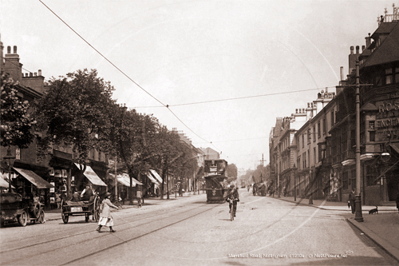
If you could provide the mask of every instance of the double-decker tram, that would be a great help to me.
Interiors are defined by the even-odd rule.
[[[223,159],[208,159],[210,160],[205,160],[204,175],[206,182],[207,203],[220,203],[224,202],[224,197],[223,199],[224,191],[227,189],[225,180],[228,178],[225,174],[227,166],[227,161]]]

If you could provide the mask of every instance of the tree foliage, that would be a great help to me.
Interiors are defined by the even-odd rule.
[[[39,140],[43,151],[51,144],[62,145],[71,145],[77,156],[79,162],[84,162],[87,157],[90,150],[94,147],[98,147],[103,139],[104,130],[111,128],[109,117],[112,115],[112,109],[114,102],[111,98],[114,89],[110,84],[97,76],[97,71],[84,69],[72,73],[68,73],[65,77],[53,78],[48,82],[47,91],[41,99],[37,107],[37,116],[39,128],[45,132],[44,136]]]
[[[23,100],[18,97],[18,91],[21,87],[19,85],[6,75],[2,74],[1,77],[1,146],[17,146],[20,148],[27,148],[29,144],[33,141],[35,136],[33,131],[33,127],[36,123],[36,121],[31,115],[29,110],[30,106],[29,102],[27,100]]]

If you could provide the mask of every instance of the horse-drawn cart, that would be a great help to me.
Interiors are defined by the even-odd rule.
[[[71,201],[66,200],[61,202],[61,213],[62,219],[65,224],[67,224],[70,216],[85,216],[85,222],[89,222],[90,216],[91,214],[96,223],[99,219],[100,207],[100,197],[96,194],[88,201],[77,201],[69,200]]]

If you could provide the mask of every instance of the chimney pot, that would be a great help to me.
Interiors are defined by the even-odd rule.
[[[42,76],[42,70],[40,68],[38,71],[38,75],[41,76]]]
[[[17,46],[14,46],[13,49],[15,55],[17,52]]]
[[[31,77],[34,75],[32,74],[34,73],[30,72],[29,75]]]
[[[7,46],[7,53],[10,54],[11,52],[11,46]]]
[[[362,53],[365,49],[365,45],[362,45]]]
[[[350,46],[350,54],[353,54],[354,48],[354,46]]]
[[[34,72],[34,76],[37,76],[37,72]]]
[[[359,46],[356,46],[356,54],[359,54]]]
[[[341,66],[340,69],[340,76],[341,82],[343,79],[343,75],[344,77],[343,72],[343,66]]]

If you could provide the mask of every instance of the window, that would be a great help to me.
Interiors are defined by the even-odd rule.
[[[335,114],[334,116],[334,110],[332,110],[330,114],[331,114],[331,127],[335,126],[334,125],[334,120],[335,116],[334,118]]]
[[[342,180],[343,188],[344,190],[348,189],[348,172],[344,172],[343,175]]]
[[[305,138],[303,133],[302,136],[302,148],[304,148]]]
[[[308,144],[312,143],[311,142],[311,130],[309,127],[307,131],[308,139]]]
[[[371,142],[375,142],[375,134],[376,136],[375,131],[369,131],[369,141]]]
[[[317,159],[316,153],[316,149],[314,146],[313,152],[314,160],[314,164],[318,163],[317,162],[316,158]]]
[[[327,134],[326,133],[326,120],[324,117],[323,122],[323,135]]]
[[[392,68],[387,68],[389,69],[385,69],[385,83],[386,85],[394,83],[393,82],[393,73]]]
[[[317,126],[318,128],[317,127],[318,133],[318,138],[321,138],[321,128],[320,121],[319,121]]]
[[[395,79],[395,83],[399,83],[399,67],[395,68],[395,77],[394,75]]]
[[[375,128],[375,121],[369,121],[369,128],[370,130],[374,130]]]
[[[313,129],[313,142],[316,142],[316,127],[314,124]]]

